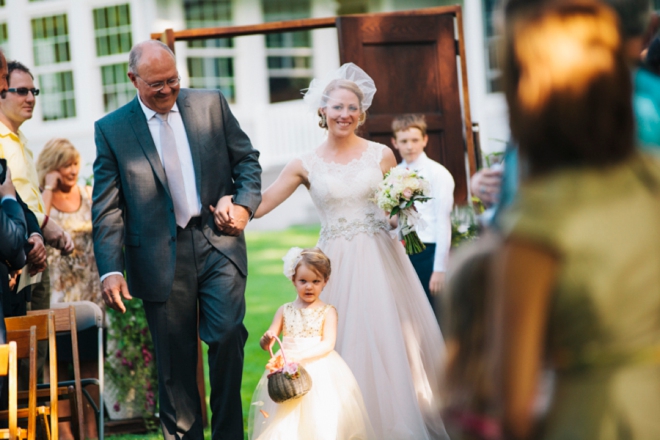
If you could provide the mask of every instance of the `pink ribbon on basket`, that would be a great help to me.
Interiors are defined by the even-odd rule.
[[[272,372],[267,375],[267,378],[275,374],[279,373],[284,372],[293,376],[298,372],[298,364],[293,362],[287,363],[283,345],[281,341],[278,336],[274,336],[275,340],[279,343],[280,347],[280,352],[282,356],[283,362],[283,366],[279,369]],[[269,351],[271,359],[275,357],[272,350],[272,346],[269,346]]]

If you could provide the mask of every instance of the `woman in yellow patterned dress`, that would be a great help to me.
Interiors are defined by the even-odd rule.
[[[80,154],[67,139],[55,138],[47,143],[38,158],[37,167],[46,214],[71,235],[76,247],[71,255],[64,256],[57,250],[51,247],[47,247],[51,290],[51,304],[78,301],[91,301],[105,309],[101,294],[99,276],[93,251],[91,209],[91,187],[79,184]],[[82,377],[98,377],[97,359],[98,353],[96,327],[79,332],[81,371]],[[93,438],[97,437],[93,409],[86,403],[85,414],[87,437]],[[60,438],[65,439],[72,438],[69,423],[60,423]],[[58,350],[58,357],[66,363],[67,349]],[[66,369],[63,368],[59,379],[66,380]],[[98,397],[93,387],[89,389],[98,403]],[[69,340],[65,338],[57,344],[67,344]]]
[[[103,309],[104,305],[101,295],[99,277],[93,252],[90,187],[78,184],[80,167],[80,155],[73,145],[66,139],[52,139],[45,146],[39,156],[37,165],[46,214],[60,225],[66,231],[70,233],[75,244],[75,250],[71,255],[63,256],[56,249],[48,248],[48,263],[51,273],[51,303],[79,301],[86,300],[95,302]]]

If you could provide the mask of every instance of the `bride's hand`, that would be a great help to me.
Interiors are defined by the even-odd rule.
[[[220,199],[215,207],[210,204],[210,210],[214,217],[214,223],[221,232],[226,227],[230,226],[233,220],[233,209],[232,196],[228,195],[221,198]]]

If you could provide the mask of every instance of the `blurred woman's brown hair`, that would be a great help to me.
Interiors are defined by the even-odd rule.
[[[503,52],[504,86],[510,114],[511,134],[518,143],[522,155],[528,162],[531,175],[545,173],[559,168],[584,165],[605,166],[619,162],[634,151],[634,125],[631,99],[632,85],[623,51],[617,16],[610,8],[595,0],[556,0],[539,7],[538,2],[520,1],[511,3],[508,8]]]

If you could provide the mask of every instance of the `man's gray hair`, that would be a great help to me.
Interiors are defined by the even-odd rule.
[[[132,48],[129,54],[129,58],[128,69],[131,73],[137,74],[137,68],[145,46],[150,45],[154,45],[159,47],[166,51],[175,59],[175,55],[171,49],[167,45],[162,42],[158,40],[148,40],[137,44]]]
[[[650,20],[651,8],[650,0],[604,0],[604,2],[612,7],[617,12],[621,25],[622,32],[626,38],[642,36],[647,31]]]

